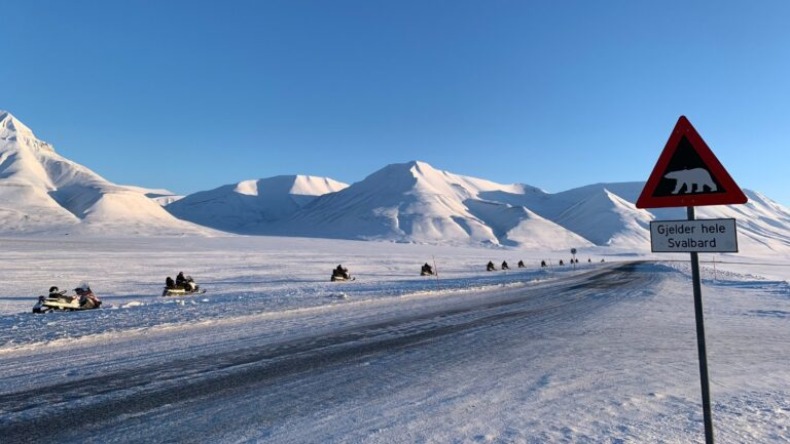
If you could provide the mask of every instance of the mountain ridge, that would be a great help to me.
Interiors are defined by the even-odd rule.
[[[111,183],[88,168],[60,156],[51,145],[36,138],[32,131],[8,112],[0,111],[0,234],[171,235],[206,235],[231,234],[291,236],[436,244],[501,246],[514,248],[555,250],[601,246],[641,252],[650,251],[649,221],[686,219],[684,208],[637,209],[634,204],[645,182],[597,183],[552,194],[525,183],[501,184],[482,178],[454,174],[418,160],[386,165],[357,183],[346,184],[330,178],[295,174],[245,180],[180,197],[166,191]],[[736,218],[738,223],[742,249],[790,252],[790,209],[757,192],[744,190],[750,200],[746,205],[697,207],[698,218]]]

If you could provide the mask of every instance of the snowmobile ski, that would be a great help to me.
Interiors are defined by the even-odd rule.
[[[196,294],[202,294],[206,293],[206,289],[201,289],[196,284],[194,289],[176,288],[165,288],[162,294],[163,297],[171,297],[186,296]]]
[[[77,311],[88,310],[98,308],[102,302],[97,300],[98,305],[80,304],[81,300],[80,296],[68,296],[64,294],[58,294],[60,295],[39,296],[37,301],[32,310],[33,313],[45,313],[51,311]]]

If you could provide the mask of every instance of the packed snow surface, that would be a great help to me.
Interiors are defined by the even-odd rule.
[[[354,442],[677,443],[704,442],[692,294],[687,255],[641,256],[611,248],[580,248],[578,266],[558,266],[559,259],[570,260],[568,251],[527,252],[505,248],[479,248],[269,237],[120,238],[0,238],[0,435],[2,442],[72,443],[99,442]],[[716,442],[731,443],[787,443],[790,436],[790,302],[787,256],[703,255],[703,289]],[[70,290],[86,280],[105,303],[99,310],[33,315],[29,309],[51,284]],[[191,274],[207,293],[176,299],[160,297],[166,275]],[[340,262],[357,280],[340,283],[329,282],[330,271]],[[510,263],[510,271],[483,272],[487,261]],[[426,262],[436,267],[439,277],[419,277],[420,266]]]

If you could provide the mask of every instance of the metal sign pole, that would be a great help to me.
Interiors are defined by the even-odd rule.
[[[714,444],[711,408],[707,363],[705,337],[700,277],[698,252],[691,252],[691,264],[696,322],[696,330],[698,349],[702,396],[706,444]],[[693,205],[686,208],[688,220],[695,220],[695,211]]]

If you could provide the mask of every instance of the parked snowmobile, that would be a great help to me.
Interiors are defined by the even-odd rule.
[[[429,276],[434,275],[434,272],[432,267],[427,263],[426,263],[422,266],[420,275],[423,276]]]
[[[346,268],[342,267],[342,265],[338,265],[334,270],[333,268],[332,274],[330,279],[332,282],[337,281],[344,281],[353,280],[356,278],[352,278]]]
[[[162,296],[184,296],[196,293],[205,293],[205,290],[201,290],[198,284],[193,279],[191,276],[184,276],[182,271],[180,272],[175,281],[168,276],[166,279],[166,284],[163,291]]]
[[[83,284],[74,290],[78,294],[75,296],[66,295],[66,290],[61,291],[55,286],[51,287],[48,296],[39,296],[38,300],[32,309],[33,313],[44,313],[53,310],[62,310],[66,311],[85,310],[99,308],[102,302],[93,293],[87,284]]]

